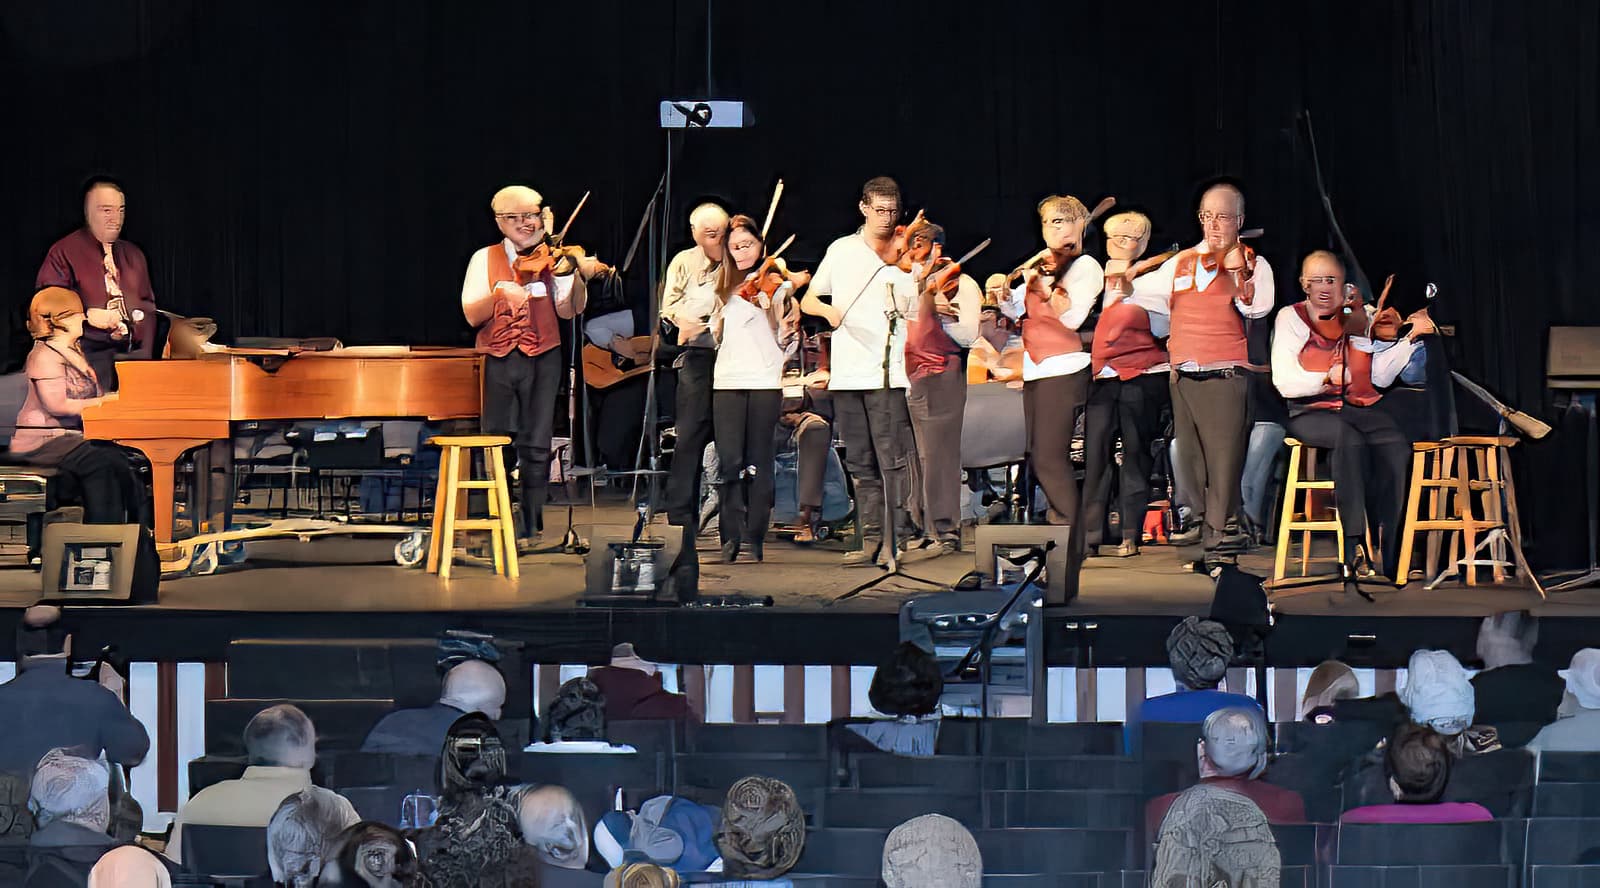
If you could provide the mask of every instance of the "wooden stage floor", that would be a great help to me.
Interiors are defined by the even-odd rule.
[[[806,548],[775,540],[767,543],[765,563],[717,564],[714,540],[702,537],[701,596],[740,595],[773,599],[771,608],[603,609],[581,607],[585,568],[579,556],[554,553],[523,556],[519,583],[498,578],[485,565],[459,562],[450,581],[392,563],[392,542],[378,539],[329,538],[303,543],[290,540],[249,542],[247,562],[207,576],[164,580],[158,605],[130,608],[96,608],[94,621],[110,636],[123,624],[141,627],[146,636],[207,634],[203,646],[215,647],[220,638],[301,631],[311,634],[393,634],[465,626],[549,636],[553,643],[598,649],[610,640],[595,637],[594,626],[606,626],[608,638],[624,627],[670,635],[691,626],[763,626],[754,638],[704,637],[694,643],[771,653],[789,662],[872,662],[876,657],[843,650],[806,660],[805,645],[818,646],[815,634],[797,639],[796,632],[822,632],[835,645],[850,647],[892,640],[898,605],[927,587],[891,579],[848,601],[833,603],[847,589],[879,575],[875,569],[841,568],[839,541]],[[1294,589],[1275,603],[1281,624],[1326,627],[1319,648],[1378,624],[1409,627],[1404,636],[1422,638],[1448,623],[1458,636],[1481,615],[1525,607],[1554,620],[1573,619],[1573,636],[1600,628],[1600,590],[1582,590],[1542,600],[1530,587],[1443,585],[1430,591],[1415,581],[1403,590],[1376,588],[1377,602],[1326,603],[1323,586]],[[1148,546],[1139,557],[1089,559],[1082,572],[1080,595],[1070,606],[1050,609],[1051,624],[1072,625],[1087,619],[1142,626],[1138,636],[1157,641],[1174,619],[1207,611],[1213,587],[1208,577],[1182,570],[1173,549]],[[12,614],[37,598],[38,575],[29,569],[0,569],[0,608]],[[973,555],[967,552],[905,566],[908,573],[949,584],[973,568]],[[579,507],[575,521],[586,537],[593,526],[620,527],[632,517],[625,504]],[[1241,559],[1241,566],[1262,576],[1270,572],[1270,553],[1264,550]],[[182,647],[178,638],[146,640],[162,651]],[[558,541],[563,527],[558,522],[546,536]],[[563,511],[551,509],[549,520],[563,523]],[[1112,656],[1115,645],[1102,644],[1101,657]]]

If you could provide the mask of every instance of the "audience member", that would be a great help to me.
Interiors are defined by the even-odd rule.
[[[1338,660],[1328,660],[1318,665],[1310,675],[1301,701],[1300,712],[1301,719],[1319,724],[1327,724],[1335,721],[1335,705],[1338,701],[1357,698],[1360,692],[1358,679],[1353,669]]]
[[[983,864],[979,847],[970,832],[956,820],[937,814],[927,814],[904,822],[891,831],[885,842],[882,859],[881,878],[886,888],[979,888],[983,878]]]
[[[587,676],[596,686],[605,699],[605,721],[664,719],[684,721],[697,718],[685,696],[666,691],[656,665],[639,657],[631,643],[621,643],[614,646],[609,664],[591,669]]]
[[[492,664],[469,658],[455,665],[445,674],[440,698],[431,706],[398,710],[387,715],[372,728],[362,745],[361,751],[402,755],[429,756],[438,754],[448,730],[453,723],[467,713],[482,712],[494,721],[500,718],[506,695],[506,685],[503,677]]]
[[[526,788],[519,793],[517,804],[519,825],[523,841],[533,849],[540,860],[557,867],[579,870],[586,868],[590,854],[590,845],[587,821],[582,809],[571,792],[562,786],[547,785],[535,788]]]
[[[629,863],[617,867],[608,873],[603,883],[604,888],[679,888],[683,881],[675,870],[652,863]]]
[[[718,809],[676,796],[663,795],[651,798],[640,804],[637,811],[613,810],[601,817],[594,830],[594,850],[606,864],[616,868],[633,861],[647,862],[669,867],[681,873],[696,873],[720,870],[722,862],[716,840]]]
[[[52,749],[43,756],[34,772],[29,802],[37,827],[29,839],[27,888],[80,888],[87,883],[89,873],[104,853],[118,843],[108,833],[110,818],[109,773],[107,766],[98,760],[83,758],[62,749]]]
[[[1526,611],[1504,612],[1483,619],[1477,641],[1477,653],[1485,668],[1471,679],[1475,694],[1475,721],[1496,727],[1501,745],[1508,747],[1523,747],[1543,726],[1555,721],[1566,686],[1554,668],[1534,662],[1533,653],[1538,637],[1538,619]]]
[[[7,714],[9,729],[0,734],[0,770],[26,774],[53,748],[73,748],[95,759],[103,754],[110,762],[132,766],[142,761],[149,749],[149,735],[116,694],[95,682],[77,679],[69,673],[72,636],[63,628],[59,607],[37,606],[27,609],[17,632],[18,675],[0,687],[0,710]]]
[[[285,798],[269,820],[266,830],[267,855],[270,877],[257,882],[287,888],[309,888],[315,884],[336,838],[347,828],[361,820],[349,801],[337,793],[318,787],[310,787]]]
[[[1471,802],[1441,802],[1454,764],[1448,739],[1432,728],[1422,724],[1409,724],[1401,727],[1389,741],[1384,753],[1384,767],[1395,803],[1358,807],[1345,812],[1340,820],[1347,823],[1453,823],[1492,820],[1492,814],[1481,805]]]
[[[1493,751],[1501,747],[1493,727],[1475,725],[1475,692],[1465,668],[1449,652],[1441,650],[1417,650],[1410,658],[1405,686],[1400,689],[1399,699],[1408,712],[1412,723],[1429,726],[1449,740],[1452,753],[1459,756]]]
[[[506,888],[536,883],[537,854],[525,844],[520,831],[518,803],[511,789],[504,785],[507,771],[506,752],[493,722],[481,713],[472,713],[459,718],[448,730],[441,754],[441,796],[435,825],[414,834],[423,878],[431,888]]]
[[[935,754],[941,720],[940,701],[944,686],[941,668],[936,658],[920,644],[912,641],[901,641],[875,669],[868,690],[868,700],[875,711],[889,717],[845,723],[846,750],[856,747],[878,750],[906,756],[929,757]]]
[[[1217,786],[1201,784],[1179,794],[1161,823],[1156,842],[1154,869],[1151,886],[1278,886],[1281,860],[1266,815],[1251,799]]]
[[[1600,752],[1600,648],[1584,648],[1573,655],[1566,677],[1566,695],[1557,719],[1543,728],[1526,746],[1532,750]]]
[[[425,885],[415,849],[397,830],[384,824],[371,821],[361,821],[349,827],[337,836],[324,861],[321,874],[316,884],[320,888],[337,885],[343,888],[421,888]]]
[[[782,781],[760,776],[751,776],[739,780],[728,790],[722,813],[721,825],[716,834],[716,844],[724,863],[724,872],[733,877],[769,880],[785,874],[798,862],[804,846],[806,833],[805,817],[792,788]]]
[[[1171,668],[1178,690],[1172,693],[1145,699],[1125,723],[1125,744],[1130,755],[1140,755],[1142,735],[1141,724],[1145,722],[1181,723],[1199,723],[1216,710],[1231,706],[1258,707],[1256,701],[1247,696],[1218,690],[1234,652],[1233,640],[1226,628],[1220,623],[1191,616],[1184,619],[1170,633],[1166,644]]]
[[[172,888],[172,879],[170,871],[153,853],[137,845],[125,844],[112,849],[102,856],[89,873],[86,888]]]
[[[1226,707],[1210,714],[1202,724],[1201,738],[1197,751],[1200,782],[1236,793],[1250,799],[1261,809],[1270,823],[1302,823],[1306,821],[1304,800],[1297,792],[1259,780],[1267,765],[1267,726],[1259,707]],[[1151,800],[1146,807],[1147,835],[1154,835],[1180,793],[1170,793]]]
[[[578,741],[583,742],[605,741],[606,700],[596,683],[585,677],[570,679],[561,685],[544,721],[546,730],[546,740],[551,743]]]
[[[180,810],[174,822],[166,855],[175,862],[182,863],[183,828],[190,824],[255,827],[266,827],[284,799],[311,787],[311,770],[316,761],[314,727],[303,711],[293,705],[281,704],[267,708],[252,718],[245,728],[243,737],[249,765],[240,778],[216,783],[195,794]]]

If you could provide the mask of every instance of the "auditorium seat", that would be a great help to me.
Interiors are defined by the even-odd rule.
[[[258,827],[243,827],[188,824],[183,829],[184,866],[191,872],[212,877],[252,877],[267,872],[266,829]]]
[[[974,719],[944,719],[939,732],[936,751],[941,754],[1019,757],[1034,755],[1061,756],[1090,755],[1121,755],[1123,750],[1121,723],[1074,723],[1034,724],[1026,719],[993,719],[981,725]]]
[[[1527,821],[1525,861],[1528,866],[1551,865],[1571,865],[1600,862],[1600,819],[1582,818],[1537,818]]]
[[[1336,865],[1329,867],[1328,888],[1511,888],[1514,884],[1515,868],[1508,865],[1369,866]]]
[[[1179,791],[1195,784],[1199,778],[1195,747],[1200,736],[1200,725],[1195,723],[1177,723],[1147,722],[1140,726],[1139,760],[1144,763],[1144,792],[1150,796]]]
[[[1546,751],[1539,757],[1538,782],[1600,783],[1600,752],[1566,752]]]
[[[1096,789],[1129,792],[1141,791],[1146,769],[1138,762],[1127,758],[1111,756],[1075,756],[1055,758],[1035,757],[1026,762],[1026,789],[1034,790]]]
[[[786,754],[821,757],[828,756],[827,726],[820,724],[748,725],[736,724],[707,724],[691,723],[685,726],[685,751],[693,753],[739,753]]]
[[[1130,867],[1131,833],[1125,829],[1013,828],[974,831],[984,863],[985,874],[1119,873]]]
[[[1567,866],[1557,865],[1537,865],[1529,868],[1529,876],[1525,883],[1528,888],[1597,888],[1600,884],[1600,865]]]
[[[1491,821],[1459,824],[1341,824],[1337,834],[1336,864],[1353,866],[1401,866],[1496,865],[1513,861],[1520,856],[1520,847],[1510,854],[1505,846],[1508,831],[1520,839],[1520,822],[1508,822]]]
[[[1131,828],[1142,824],[1144,801],[1142,794],[1085,790],[1066,790],[1052,791],[1030,790],[990,792],[985,794],[990,826],[1010,828]]]
[[[684,723],[672,720],[618,720],[606,722],[606,733],[609,743],[633,746],[641,754],[664,754],[670,756],[680,751],[683,745]]]
[[[852,754],[849,759],[848,771],[853,785],[864,788],[907,787],[921,786],[953,791],[979,792],[988,789],[1023,789],[1022,760],[940,755],[932,758],[910,758],[886,754]]]
[[[1539,817],[1587,818],[1600,817],[1600,783],[1570,783],[1542,782],[1533,788],[1534,798],[1532,816]]]
[[[831,789],[826,791],[817,824],[828,827],[890,829],[911,818],[930,813],[942,814],[959,821],[969,829],[980,828],[984,822],[983,797],[973,793],[931,791],[927,788],[895,789]]]
[[[358,750],[367,734],[378,721],[394,709],[394,701],[387,699],[296,699],[284,698],[262,699],[223,698],[205,701],[205,747],[208,755],[244,755],[243,731],[250,720],[265,708],[284,703],[292,704],[304,711],[316,729],[318,752]]]

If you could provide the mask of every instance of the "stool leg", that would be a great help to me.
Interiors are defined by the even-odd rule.
[[[1471,486],[1471,467],[1481,456],[1481,450],[1469,454],[1462,454],[1458,459],[1458,472],[1456,478],[1458,494],[1462,507],[1462,555],[1460,560],[1470,560],[1476,558],[1477,530]],[[1474,565],[1462,564],[1467,586],[1476,586],[1477,569]]]
[[[504,538],[498,523],[502,516],[499,498],[497,490],[489,490],[487,499],[488,513],[489,517],[497,522],[491,533],[492,564],[497,575],[506,575],[505,563],[506,555]],[[491,446],[484,449],[486,478],[499,482],[499,473],[496,461],[500,456],[500,448]]]
[[[1399,560],[1394,581],[1398,587],[1404,587],[1408,581],[1416,531],[1415,524],[1421,499],[1422,483],[1426,476],[1427,453],[1419,452],[1413,455],[1406,510],[1402,520]]]
[[[442,509],[444,515],[442,533],[439,575],[441,579],[449,580],[453,561],[455,538],[455,526],[459,496],[457,481],[461,460],[460,448],[450,446],[447,450],[447,463],[441,467],[449,480],[445,488],[443,504],[436,504],[436,510]]]
[[[447,496],[448,470],[448,447],[442,450],[435,493],[432,529],[426,570],[430,573],[438,573],[440,559],[441,543],[444,530],[444,514],[441,510],[441,504],[445,502]]]
[[[1492,526],[1505,527],[1505,516],[1501,491],[1502,480],[1500,470],[1501,459],[1500,454],[1501,448],[1496,445],[1488,448],[1485,457],[1485,465],[1488,482],[1487,499],[1488,511],[1486,517]],[[1492,568],[1493,583],[1504,584],[1507,577],[1502,552],[1497,552],[1494,556],[1495,563]]]
[[[495,482],[495,487],[491,492],[493,498],[497,500],[500,524],[496,532],[497,538],[503,541],[507,556],[505,576],[512,579],[519,579],[520,571],[516,546],[514,518],[509,491],[507,474],[505,470],[500,448],[496,447],[492,456],[493,464],[490,476]]]
[[[1516,553],[1522,553],[1522,541],[1520,529],[1520,516],[1514,488],[1514,479],[1509,462],[1509,448],[1500,448],[1498,452],[1500,463],[1500,471],[1504,485],[1506,529]]]
[[[1285,579],[1292,524],[1294,520],[1295,491],[1298,480],[1301,449],[1299,445],[1295,445],[1290,448],[1283,504],[1279,524],[1273,576],[1274,581]]]

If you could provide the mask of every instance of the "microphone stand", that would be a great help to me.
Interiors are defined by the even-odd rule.
[[[879,584],[896,577],[940,589],[950,589],[948,584],[909,574],[901,569],[897,553],[895,506],[891,496],[887,476],[881,463],[879,467],[880,481],[884,490],[884,534],[881,545],[888,545],[886,573],[858,585],[837,596],[826,604],[830,605],[852,598],[875,587]],[[898,323],[904,319],[894,294],[894,285],[891,281],[886,283],[887,291],[887,306],[885,313],[888,328],[885,339],[882,385],[884,391],[892,392],[890,377],[895,335]],[[861,522],[858,514],[858,529]]]

